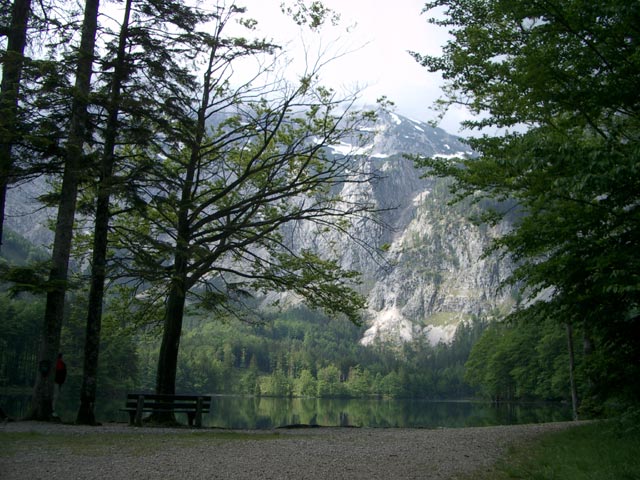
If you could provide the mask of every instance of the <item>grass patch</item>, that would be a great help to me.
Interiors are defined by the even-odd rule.
[[[492,470],[475,474],[467,478],[485,480],[499,480],[510,479],[535,480],[640,480],[640,432],[639,428],[627,429],[614,422],[598,422],[572,428],[565,431],[547,434],[535,441],[512,448],[505,459],[497,463]]]
[[[33,451],[44,452],[48,455],[57,452],[64,452],[80,455],[98,456],[111,455],[117,451],[127,455],[140,456],[167,448],[191,447],[199,444],[204,445],[220,444],[232,441],[265,441],[281,438],[278,433],[214,432],[201,432],[169,433],[128,433],[46,434],[34,432],[14,432],[0,433],[0,443],[4,446],[0,451],[0,456],[11,456],[21,451]]]

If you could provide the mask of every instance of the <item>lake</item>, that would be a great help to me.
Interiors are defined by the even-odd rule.
[[[415,399],[384,399],[374,398],[360,399],[284,398],[213,395],[211,412],[203,417],[204,426],[211,427],[245,429],[266,429],[298,424],[328,426],[387,428],[427,428],[483,426],[550,422],[571,420],[571,410],[569,405],[553,403],[509,403],[493,404],[489,402],[469,401],[435,401]],[[98,402],[97,419],[102,422],[128,422],[128,413],[117,411],[124,406],[124,399]],[[18,418],[26,414],[30,397],[2,395],[0,399],[0,405],[9,415]],[[63,395],[58,404],[58,412],[64,422],[73,422],[77,409],[77,403]],[[186,421],[178,415],[178,420]]]

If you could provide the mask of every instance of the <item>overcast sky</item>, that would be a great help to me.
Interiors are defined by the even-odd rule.
[[[324,4],[341,14],[340,26],[322,29],[322,47],[332,47],[336,52],[353,51],[330,63],[323,71],[323,81],[331,86],[351,88],[355,85],[363,87],[363,101],[372,102],[384,94],[396,104],[396,112],[417,120],[430,121],[436,119],[436,113],[430,108],[440,95],[440,78],[419,65],[406,51],[413,50],[422,53],[438,53],[448,36],[445,31],[427,23],[427,17],[421,13],[425,0],[397,0],[393,3],[386,0],[323,0]],[[264,29],[265,35],[278,41],[289,41],[290,50],[294,51],[300,44],[300,30],[281,14],[280,5],[284,0],[245,0],[237,3],[247,6],[249,15],[257,19]],[[461,110],[447,114],[440,126],[451,133],[460,134],[459,122],[464,114]],[[288,0],[286,4],[293,4],[294,0]]]

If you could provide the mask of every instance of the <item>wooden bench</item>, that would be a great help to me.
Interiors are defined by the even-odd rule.
[[[120,410],[129,412],[130,421],[130,425],[134,425],[141,426],[143,413],[167,412],[182,413],[187,413],[189,426],[202,427],[202,414],[210,412],[211,396],[195,395],[179,395],[163,394],[141,393],[128,393],[125,408]]]

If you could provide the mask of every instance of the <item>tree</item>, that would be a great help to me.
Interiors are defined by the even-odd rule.
[[[0,247],[2,244],[5,204],[8,185],[12,176],[13,165],[12,150],[16,134],[18,119],[19,96],[27,34],[27,27],[30,14],[31,0],[15,0],[12,5],[10,25],[7,34],[7,46],[3,58],[2,81],[0,87]]]
[[[640,352],[636,339],[638,331],[639,269],[638,256],[640,208],[640,151],[638,147],[640,120],[640,5],[616,0],[556,0],[513,3],[505,0],[441,0],[427,3],[426,9],[444,8],[444,17],[429,21],[448,28],[453,38],[445,44],[442,56],[413,55],[432,72],[440,72],[447,82],[442,106],[463,105],[479,116],[465,125],[472,128],[497,127],[504,133],[468,140],[480,158],[449,161],[442,159],[422,159],[417,162],[432,174],[453,177],[457,198],[490,199],[504,202],[481,217],[481,221],[497,221],[509,213],[515,223],[512,231],[497,240],[492,249],[511,255],[517,266],[510,280],[525,287],[529,300],[517,314],[521,317],[546,315],[567,324],[582,325],[588,337],[595,339],[599,350],[608,354],[608,373],[600,370],[600,387],[610,387],[609,394],[624,394],[637,399],[637,382],[631,381]]]
[[[346,387],[350,396],[359,397],[363,397],[370,393],[371,385],[371,379],[368,372],[362,369],[361,365],[351,366],[349,370]]]
[[[4,386],[9,385],[29,386],[33,380],[33,367],[36,363],[38,351],[38,335],[42,316],[43,302],[36,297],[24,294],[17,298],[12,298],[4,292],[0,297],[0,318],[2,318],[2,338],[0,342],[0,377]]]
[[[259,65],[256,75],[239,84],[230,76],[237,61],[276,53],[276,46],[266,41],[223,36],[226,25],[245,10],[235,7],[216,9],[216,24],[211,33],[200,33],[204,69],[197,99],[193,90],[175,88],[160,93],[172,107],[165,124],[158,124],[159,140],[148,164],[155,167],[149,170],[139,207],[116,223],[120,249],[131,253],[118,259],[125,275],[143,284],[148,298],[164,299],[163,337],[159,356],[156,390],[160,393],[174,393],[182,323],[189,294],[202,307],[218,309],[241,307],[248,294],[286,289],[302,296],[311,307],[322,307],[333,313],[343,313],[356,322],[364,300],[351,289],[356,273],[342,270],[335,261],[291,245],[286,229],[305,223],[322,236],[328,229],[348,233],[348,219],[371,215],[374,209],[368,202],[339,195],[344,186],[370,181],[375,174],[359,170],[349,156],[331,156],[325,149],[349,135],[357,137],[357,126],[372,117],[369,113],[355,114],[349,110],[357,96],[342,97],[318,84],[317,77],[321,62],[310,67],[295,86],[270,76],[270,66]],[[240,22],[250,29],[252,21]]]
[[[340,371],[335,365],[331,364],[318,370],[317,377],[317,396],[322,397],[333,397],[342,395],[343,391],[340,379]]]
[[[53,390],[52,376],[49,374],[59,349],[61,328],[64,312],[65,294],[67,289],[68,273],[78,190],[81,178],[81,168],[87,168],[84,147],[89,130],[88,110],[92,71],[97,30],[99,0],[86,0],[81,38],[78,52],[75,85],[72,102],[72,108],[66,147],[65,164],[59,200],[49,279],[49,286],[44,317],[42,339],[38,361],[40,372],[36,377],[30,417],[41,420],[49,420],[52,414]]]
[[[132,5],[132,0],[126,0],[118,43],[114,71],[107,103],[107,121],[103,151],[101,157],[96,205],[92,254],[92,269],[84,352],[83,379],[80,396],[80,405],[76,420],[80,424],[95,424],[94,406],[96,397],[98,362],[100,347],[100,336],[102,316],[102,307],[106,274],[106,263],[108,243],[108,231],[110,212],[109,205],[113,181],[113,171],[115,163],[115,150],[117,134],[120,97],[122,86],[126,73],[126,44]]]
[[[307,369],[303,369],[300,373],[299,377],[294,380],[294,384],[293,393],[295,396],[299,396],[303,397],[307,396],[314,397],[317,393],[317,383],[311,372]]]
[[[566,335],[563,327],[552,318],[541,322],[512,323],[496,322],[490,325],[475,344],[465,365],[465,378],[471,385],[479,387],[482,393],[496,401],[505,400],[537,399],[546,400],[568,400],[570,391],[569,386],[570,380],[567,366]]]
[[[76,422],[83,424],[95,424],[94,408],[96,396],[103,303],[107,275],[108,241],[112,196],[122,190],[123,185],[135,179],[137,169],[141,168],[131,156],[131,148],[127,148],[125,142],[135,142],[135,148],[139,150],[146,148],[151,138],[140,124],[149,123],[155,116],[163,114],[160,107],[157,112],[142,106],[154,103],[139,83],[144,75],[148,81],[165,81],[170,78],[179,84],[175,71],[189,79],[182,68],[165,63],[160,79],[152,59],[157,56],[169,56],[176,43],[171,39],[180,33],[186,36],[193,29],[196,22],[205,20],[207,15],[198,15],[192,10],[172,2],[139,2],[135,11],[136,23],[130,24],[134,1],[128,0],[124,4],[123,18],[112,57],[109,53],[104,60],[105,70],[113,66],[113,71],[105,83],[107,90],[103,104],[106,114],[102,135],[103,142],[96,188],[93,243],[91,250],[91,284],[89,293],[83,376],[80,404]],[[124,156],[128,153],[129,175],[122,174],[126,169],[123,160],[118,161],[118,153]],[[122,89],[129,85],[130,93],[123,98]],[[172,27],[172,35],[165,33],[169,22]],[[183,49],[188,45],[182,40],[179,44]],[[117,165],[120,171],[118,176],[113,174]],[[144,52],[131,53],[137,48]]]

